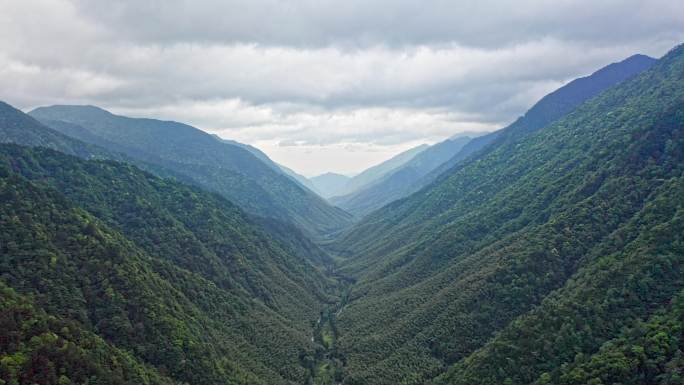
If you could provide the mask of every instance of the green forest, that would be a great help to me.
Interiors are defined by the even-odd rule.
[[[29,309],[17,328],[17,341],[8,345],[3,357],[3,379],[9,383],[53,383],[51,379],[21,378],[15,374],[29,375],[33,360],[49,360],[41,352],[70,344],[78,347],[86,358],[107,348],[126,358],[120,369],[123,377],[137,378],[137,372],[151,371],[156,376],[167,376],[184,383],[302,383],[308,375],[307,363],[313,359],[314,347],[310,340],[310,322],[317,317],[320,306],[335,299],[327,294],[335,284],[296,249],[269,236],[225,198],[143,172],[130,165],[108,161],[85,161],[50,150],[3,145],[0,151],[2,183],[0,190],[2,198],[2,281],[23,295],[8,290],[7,309],[23,314],[21,308]],[[72,371],[73,359],[50,364],[56,376]],[[75,339],[50,325],[62,323],[76,327],[83,336]],[[85,378],[110,369],[106,363],[96,363],[81,376]],[[35,322],[46,330],[19,327]],[[42,337],[59,339],[42,341]]]
[[[482,137],[458,139],[422,150],[375,183],[337,207],[257,150],[217,138],[183,123],[119,116],[93,106],[40,107],[28,114],[0,102],[0,385],[186,384],[191,385],[684,385],[684,46],[677,46],[659,60],[637,55],[569,83],[543,98],[515,123]]]

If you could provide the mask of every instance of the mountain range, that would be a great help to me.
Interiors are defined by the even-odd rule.
[[[357,190],[343,196],[339,196],[329,200],[334,204],[357,216],[362,217],[396,200],[406,197],[428,185],[456,164],[481,150],[495,140],[503,140],[512,132],[531,132],[543,127],[566,114],[581,103],[623,80],[648,68],[654,63],[655,59],[642,55],[634,55],[618,63],[611,64],[586,77],[576,79],[541,99],[526,114],[504,129],[489,133],[465,133],[457,135],[430,147],[392,172]]]
[[[325,173],[310,179],[314,186],[314,190],[319,192],[320,195],[331,201],[335,201],[340,197],[347,195],[373,184],[409,161],[419,153],[429,147],[426,143],[400,153],[351,177],[335,173]]]
[[[438,167],[460,151],[471,140],[471,136],[456,136],[430,146],[426,146],[395,168],[373,181],[346,195],[336,197],[329,200],[334,204],[357,216],[362,217],[391,202],[408,195],[414,190],[416,182],[431,171]]]
[[[169,171],[180,180],[220,193],[250,213],[263,217],[269,217],[293,223],[304,231],[316,237],[323,237],[344,227],[349,223],[350,217],[347,213],[330,205],[324,200],[303,186],[292,177],[287,175],[257,150],[221,140],[194,127],[176,122],[118,116],[93,106],[54,106],[37,108],[29,114],[49,127],[66,135],[113,152],[125,154],[132,161],[145,169],[147,164]],[[148,169],[154,173],[157,169]]]
[[[0,102],[0,384],[84,384],[481,385],[684,384],[684,45],[657,60],[639,54],[571,82],[541,99],[523,116],[501,130],[479,136],[457,136],[432,146],[419,146],[351,178],[306,179],[276,163],[254,147],[218,138],[182,123],[118,116],[93,106],[58,106],[39,108],[28,114]],[[313,190],[343,207],[336,208]]]

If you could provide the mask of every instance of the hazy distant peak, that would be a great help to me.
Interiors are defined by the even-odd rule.
[[[351,178],[348,176],[332,172],[329,172],[310,178],[310,180],[317,191],[325,198],[329,198],[338,195],[345,190],[347,184]]]
[[[348,176],[343,174],[332,172],[328,172],[324,173],[314,177],[312,177],[312,179],[317,178],[351,178]]]
[[[463,131],[465,132],[460,132],[455,134],[448,138],[448,140],[452,140],[460,138],[467,137],[472,139],[478,137],[483,136],[490,133],[489,131]]]

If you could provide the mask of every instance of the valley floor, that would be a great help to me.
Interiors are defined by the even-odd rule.
[[[318,346],[316,353],[316,361],[309,379],[306,385],[338,385],[342,383],[345,362],[344,358],[338,351],[337,344],[338,332],[336,322],[336,318],[343,310],[347,302],[352,283],[352,281],[342,276],[332,274],[338,285],[339,301],[333,304],[327,305],[321,312],[321,314],[314,327],[312,339]]]

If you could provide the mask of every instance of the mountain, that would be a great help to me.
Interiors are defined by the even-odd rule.
[[[481,150],[496,140],[503,141],[508,137],[533,132],[540,129],[565,115],[582,103],[610,87],[649,68],[655,63],[656,59],[640,54],[631,56],[620,62],[614,63],[602,68],[588,76],[576,79],[551,93],[545,96],[521,117],[505,128],[475,139],[465,145],[463,149],[446,162],[434,170],[417,183],[415,191],[428,185],[452,167]]]
[[[374,183],[375,182],[405,164],[418,154],[430,146],[426,144],[422,144],[405,151],[379,164],[369,168],[351,178],[348,182],[343,191],[339,196],[347,195]]]
[[[398,178],[385,195],[397,194],[406,185],[423,187],[368,214],[348,231],[335,233],[350,220],[299,184],[257,148],[223,141],[181,123],[119,117],[93,107],[53,107],[35,112],[53,129],[5,104],[0,104],[0,207],[0,384],[209,384],[480,385],[681,384],[684,375],[684,44],[657,61],[638,55],[569,84],[539,101],[527,114],[500,131],[477,138],[454,138],[388,162],[360,192]]]
[[[302,186],[316,193],[315,188],[309,179],[289,168],[279,164],[270,159],[264,152],[253,146],[232,140],[222,138],[217,135],[212,135],[219,140],[232,145],[238,146],[247,150],[273,169],[279,172],[283,173],[291,178]]]
[[[418,166],[406,165],[403,170],[396,171],[394,175],[359,191],[330,200],[332,203],[357,216],[362,217],[391,202],[409,195],[423,188],[433,182],[446,171],[465,159],[483,149],[496,140],[505,140],[509,133],[519,134],[533,132],[543,127],[566,114],[578,105],[613,85],[650,67],[656,60],[644,55],[634,55],[622,61],[611,64],[586,77],[576,79],[541,99],[526,114],[504,129],[484,135],[466,133],[460,135],[461,141],[464,136],[469,136],[473,139],[463,145],[458,136],[453,137],[446,141],[432,147],[430,151],[425,151],[416,162],[423,162]]]
[[[338,357],[344,362],[345,384],[584,384],[588,383],[665,384],[681,382],[682,347],[681,298],[684,287],[684,46],[677,47],[644,72],[619,82],[543,128],[523,127],[503,133],[484,150],[455,165],[429,186],[368,216],[336,244],[338,253],[346,256],[339,271],[355,282],[336,320]]]
[[[84,158],[117,158],[117,155],[110,153],[105,150],[72,138],[47,127],[28,115],[6,103],[0,101],[0,143],[15,143],[30,146],[40,146],[50,148],[68,154],[78,156]]]
[[[345,189],[350,177],[340,174],[329,172],[310,178],[311,183],[314,185],[315,190],[319,192],[323,198],[329,198],[336,195]]]
[[[132,384],[303,384],[311,377],[316,353],[310,330],[325,303],[334,300],[330,295],[333,283],[309,260],[310,256],[298,254],[300,240],[292,238],[286,243],[274,238],[236,206],[219,195],[167,179],[161,179],[128,164],[101,160],[87,161],[45,148],[30,148],[4,143],[0,148],[0,322],[3,332],[0,341],[0,378],[5,383],[69,384],[74,383]]]
[[[336,201],[341,197],[363,188],[374,183],[406,163],[429,146],[424,144],[405,151],[381,163],[371,167],[352,177],[334,173],[326,173],[310,179],[314,190],[324,197]]]
[[[306,177],[287,167],[281,164],[277,164],[281,171],[292,178],[300,184],[310,190],[320,195],[320,192],[317,191],[316,188],[309,178]]]
[[[132,159],[172,171],[180,180],[221,194],[252,214],[291,222],[309,234],[320,237],[339,230],[348,224],[350,218],[348,214],[332,206],[316,195],[262,161],[250,151],[241,146],[226,143],[194,127],[177,122],[123,117],[92,106],[53,106],[37,108],[29,114],[57,131],[85,142],[93,144],[111,151],[125,154]]]
[[[448,139],[424,149],[403,164],[379,179],[359,190],[347,195],[331,199],[332,203],[357,216],[362,217],[375,210],[393,201],[409,195],[417,190],[414,186],[417,181],[448,160],[462,149],[472,138],[465,136],[461,136],[452,139]]]

